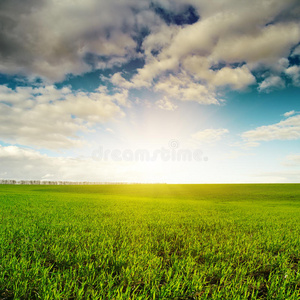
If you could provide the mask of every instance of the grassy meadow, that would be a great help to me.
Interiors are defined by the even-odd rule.
[[[300,299],[300,184],[251,185],[163,185],[110,185],[88,186],[24,186],[0,185],[0,299],[192,299]]]

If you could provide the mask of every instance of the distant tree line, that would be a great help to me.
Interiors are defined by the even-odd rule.
[[[81,182],[61,181],[54,181],[34,180],[19,180],[21,181],[13,180],[0,180],[0,184],[23,185],[94,185],[113,184],[110,182],[86,182],[88,181]],[[115,184],[125,184],[123,183],[112,183]]]

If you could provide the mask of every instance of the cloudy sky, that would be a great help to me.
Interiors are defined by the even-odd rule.
[[[86,181],[214,183],[223,182],[300,182],[300,4],[298,0],[152,0],[88,0],[84,1],[64,0],[1,0],[0,5],[0,179],[78,180]]]

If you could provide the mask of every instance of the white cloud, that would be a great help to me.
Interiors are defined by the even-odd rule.
[[[81,158],[57,157],[51,157],[34,150],[12,146],[0,146],[0,179],[33,180],[56,180],[79,181],[95,181],[99,182],[114,181],[124,181],[124,177],[134,181],[129,171],[128,164],[124,163],[108,161],[101,161],[95,160],[91,157]],[[118,172],[115,171],[117,167]]]
[[[129,89],[133,87],[133,83],[130,83],[132,82],[126,80],[121,74],[121,72],[116,72],[118,73],[113,74],[110,79],[111,83],[112,83],[116,86],[124,88]]]
[[[114,134],[116,132],[114,130],[110,128],[106,128],[106,131],[111,133]]]
[[[229,132],[228,129],[220,128],[222,129],[206,129],[201,131],[195,132],[197,133],[192,134],[192,138],[196,141],[202,143],[213,143],[218,141],[222,139],[223,136]]]
[[[288,117],[295,114],[296,113],[295,110],[294,110],[287,112],[283,114],[284,117]]]
[[[201,104],[219,104],[220,99],[219,101],[216,97],[215,92],[208,89],[207,86],[195,81],[190,77],[186,74],[182,73],[177,75],[176,78],[174,75],[170,75],[161,79],[155,84],[154,89],[155,91],[162,92],[173,99],[177,99],[183,101],[195,101]]]
[[[153,58],[153,54],[152,56],[153,51],[158,53],[163,49],[169,46],[170,46],[171,43],[173,39],[178,33],[180,31],[181,27],[175,26],[171,26],[163,25],[161,26],[154,29],[156,30],[152,30],[151,34],[147,36],[143,42],[142,46],[148,59]]]
[[[247,142],[271,141],[274,140],[293,140],[300,139],[300,114],[295,116],[291,116],[286,119],[275,124],[264,126],[259,127],[253,130],[247,131],[242,134],[242,138]]]
[[[289,64],[289,60],[286,58],[280,58],[278,61],[271,66],[270,66],[272,73],[272,74],[276,74],[279,75],[286,70],[287,67],[288,69]]]
[[[216,87],[229,86],[233,89],[240,90],[255,82],[254,76],[250,73],[262,64],[271,70],[277,64],[279,69],[286,64],[290,50],[299,42],[300,34],[298,13],[299,9],[299,0],[277,0],[267,1],[256,0],[245,2],[234,0],[223,1],[167,0],[156,0],[155,4],[179,15],[187,5],[192,5],[200,16],[199,21],[191,25],[178,26],[174,25],[167,26],[160,16],[156,14],[147,0],[102,1],[90,0],[79,2],[68,0],[61,2],[50,0],[28,0],[25,5],[21,0],[4,1],[0,5],[1,31],[0,72],[9,74],[22,73],[31,78],[37,75],[50,82],[63,80],[67,74],[80,74],[98,68],[106,68],[127,63],[131,58],[143,57],[146,63],[128,83],[120,74],[115,74],[111,79],[113,83],[124,88],[141,87],[152,87],[153,79],[165,76],[165,72],[182,73],[192,73],[195,82],[206,86],[212,97]],[[137,41],[142,30],[150,32],[140,46],[144,53],[137,52]],[[217,71],[212,67],[224,62],[226,67]],[[243,67],[233,68],[230,63],[244,63]],[[293,53],[294,56],[300,51],[298,46]],[[296,86],[298,81],[293,79]]]
[[[273,75],[262,83],[259,89],[266,91],[275,86],[284,87],[284,82],[279,76],[288,66],[288,56],[291,48],[298,43],[300,36],[299,21],[296,16],[297,6],[297,0],[284,1],[253,1],[241,4],[237,1],[229,1],[225,2],[213,1],[205,3],[195,1],[191,2],[197,7],[201,17],[199,21],[192,25],[183,27],[178,30],[164,28],[166,39],[162,38],[161,32],[154,32],[148,36],[143,45],[146,56],[146,64],[131,81],[135,87],[145,86],[150,87],[154,79],[164,77],[166,72],[173,72],[175,78],[182,73],[191,73],[196,80],[194,82],[205,86],[210,93],[215,93],[216,88],[228,85],[233,89],[240,90],[252,84],[256,81],[251,71],[261,67],[271,70]],[[221,70],[213,71],[213,67],[219,63],[226,64]],[[234,63],[244,63],[242,67],[235,68],[230,65]],[[157,55],[151,54],[153,49]],[[158,42],[154,43],[157,36]]]
[[[288,68],[287,68],[285,72],[287,75],[291,77],[292,81],[295,86],[300,86],[300,66],[292,66]]]
[[[254,77],[246,66],[242,66],[244,67],[232,69],[227,67],[223,68],[217,72],[215,74],[214,78],[212,79],[212,83],[217,86],[219,86],[230,85],[233,89],[237,90],[241,90],[250,85],[256,82],[255,77]]]
[[[133,84],[133,86],[137,88],[142,87],[151,87],[154,78],[162,74],[167,71],[171,70],[172,71],[177,71],[179,66],[179,61],[175,58],[177,57],[171,57],[171,56],[166,59],[161,60],[159,59],[154,58],[147,64],[141,69],[138,70],[138,74],[134,76],[133,77],[131,81]]]
[[[0,137],[3,141],[25,145],[35,146],[39,148],[60,149],[80,146],[83,142],[77,133],[87,131],[96,124],[105,122],[115,117],[124,115],[118,104],[122,104],[126,103],[127,94],[123,92],[109,95],[105,89],[101,88],[92,93],[82,92],[81,91],[74,93],[68,88],[58,89],[53,86],[49,86],[37,88],[24,87],[13,90],[5,86],[0,86]]]
[[[259,91],[262,92],[268,92],[272,90],[273,89],[280,89],[285,87],[285,83],[283,79],[281,77],[277,76],[271,76],[267,78],[262,82],[261,82],[258,88]]]
[[[213,59],[218,61],[223,60],[228,62],[245,61],[249,63],[263,63],[271,65],[279,59],[279,58],[289,54],[290,48],[298,42],[300,37],[300,30],[297,23],[291,22],[292,23],[270,25],[256,30],[253,28],[251,33],[246,32],[242,35],[235,35],[231,33],[227,36],[223,37],[221,36],[219,41],[212,54]]]
[[[300,166],[300,154],[290,154],[292,155],[288,155],[285,159],[284,163],[283,164],[287,166]]]
[[[178,106],[176,105],[172,102],[166,97],[162,97],[164,98],[157,101],[156,100],[156,104],[160,109],[172,111],[177,109]]]

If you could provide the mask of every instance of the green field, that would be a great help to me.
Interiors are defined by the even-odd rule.
[[[0,299],[284,299],[300,299],[300,184],[275,185],[113,185],[91,186],[0,186]]]

